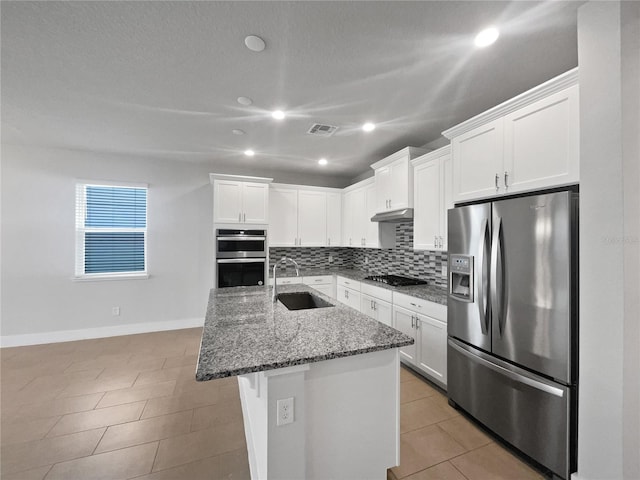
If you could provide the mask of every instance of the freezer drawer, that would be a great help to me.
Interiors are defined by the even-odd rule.
[[[570,407],[576,392],[570,388],[524,371],[450,338],[448,342],[448,396],[454,402],[499,436],[562,478],[569,478],[571,472],[575,470],[575,460],[573,454],[575,446]]]

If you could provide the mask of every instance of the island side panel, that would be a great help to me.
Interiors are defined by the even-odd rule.
[[[400,400],[399,396],[400,380],[398,348],[386,350],[310,364],[305,383],[306,415],[306,448],[307,456],[306,479],[321,479],[386,478],[386,469],[399,465],[400,421],[399,416]]]

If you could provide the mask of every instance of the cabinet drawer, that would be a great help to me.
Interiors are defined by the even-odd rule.
[[[355,290],[359,292],[361,289],[361,282],[350,279],[345,277],[339,276],[337,276],[337,284],[344,287]]]
[[[320,275],[318,276],[307,276],[303,277],[303,283],[308,285],[321,284],[332,284],[333,282],[333,275]]]
[[[436,319],[445,322],[447,321],[447,306],[413,297],[397,292],[393,292],[393,304],[407,309]]]
[[[304,278],[302,277],[285,277],[281,278],[277,278],[277,284],[279,285],[283,285],[298,284],[303,283],[302,279]],[[273,279],[270,279],[270,284],[272,285],[273,283]]]
[[[361,292],[370,296],[390,303],[392,302],[393,292],[387,289],[375,286],[362,282],[361,285]]]

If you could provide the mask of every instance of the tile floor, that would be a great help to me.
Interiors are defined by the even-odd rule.
[[[0,349],[1,370],[0,397],[0,475],[3,480],[104,479],[171,480],[190,479],[247,479],[249,472],[237,382],[235,378],[199,383],[194,381],[194,372],[202,329],[183,330],[25,347]],[[449,406],[444,395],[404,367],[401,378],[401,465],[387,472],[390,479],[433,480],[531,479],[542,477],[485,435]]]

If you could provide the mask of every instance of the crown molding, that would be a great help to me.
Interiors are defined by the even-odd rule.
[[[527,91],[464,122],[442,132],[442,135],[449,139],[452,139],[489,122],[495,120],[557,92],[561,91],[578,84],[578,66]]]
[[[273,178],[236,175],[210,173],[210,181],[213,185],[214,180],[240,181],[246,182],[263,183],[269,183],[273,182]]]
[[[433,151],[425,154],[415,158],[415,159],[411,160],[411,165],[414,167],[433,161],[437,159],[451,154],[451,148],[450,144]]]

